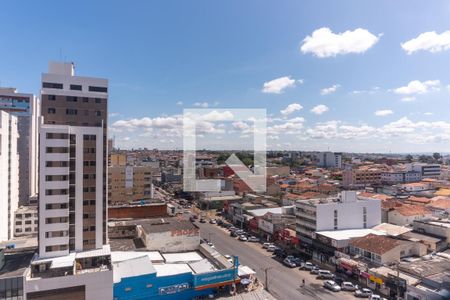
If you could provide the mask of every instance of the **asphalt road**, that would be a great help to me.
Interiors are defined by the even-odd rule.
[[[288,300],[297,299],[331,300],[334,299],[356,299],[350,292],[342,292],[334,293],[323,288],[323,281],[317,279],[306,271],[301,271],[297,268],[290,268],[286,267],[276,260],[272,258],[271,254],[261,247],[260,243],[241,242],[234,238],[230,237],[227,230],[216,225],[196,222],[200,229],[201,237],[208,240],[211,239],[217,250],[223,254],[237,255],[241,264],[246,265],[256,271],[258,280],[265,282],[264,268],[268,268],[268,285],[269,291],[275,298]],[[301,282],[304,277],[306,283],[306,287],[300,287]]]

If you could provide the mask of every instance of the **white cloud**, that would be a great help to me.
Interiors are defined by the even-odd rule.
[[[424,115],[429,116],[433,115],[433,113],[431,112],[425,112]]]
[[[178,106],[182,106],[183,104],[183,102],[181,101],[177,101],[176,104]]]
[[[109,113],[109,117],[113,118],[119,116],[119,113],[114,112],[110,112],[112,113]]]
[[[210,107],[209,106],[209,103],[205,102],[195,102],[193,105],[197,107],[206,108]]]
[[[401,44],[401,46],[409,55],[417,51],[428,51],[432,53],[440,52],[446,50],[450,49],[450,31],[446,31],[440,34],[439,34],[434,31],[422,33],[420,35],[413,39],[407,41]]]
[[[262,92],[265,93],[279,94],[283,93],[286,88],[294,87],[296,83],[296,79],[291,79],[290,76],[286,76],[278,78],[277,78],[267,82],[264,82]],[[303,81],[298,80],[297,82],[301,84]]]
[[[407,97],[402,97],[400,100],[404,102],[410,102],[415,101],[416,98],[413,96],[405,96]]]
[[[330,110],[329,109],[326,105],[325,105],[322,104],[318,105],[311,109],[311,112],[317,115],[320,115]]]
[[[382,117],[387,116],[393,114],[393,111],[388,109],[384,110],[379,110],[375,112],[376,117],[377,116],[381,116]]]
[[[336,92],[336,91],[340,86],[339,84],[335,84],[330,87],[322,89],[320,93],[322,95],[326,95]]]
[[[293,103],[291,104],[290,104],[284,109],[280,111],[283,116],[286,116],[296,111],[298,111],[302,109],[304,107],[298,103]]]
[[[409,82],[407,86],[400,87],[393,90],[395,93],[405,95],[420,94],[424,94],[433,91],[439,91],[440,89],[440,81],[438,80],[428,80],[423,82],[416,80],[414,80]]]
[[[303,41],[301,48],[302,54],[311,53],[320,58],[333,57],[340,54],[359,53],[363,53],[377,43],[380,35],[378,37],[374,35],[367,30],[366,29],[358,28],[352,31],[349,30],[342,33],[334,33],[328,28],[324,27],[314,31],[311,36],[307,36]]]

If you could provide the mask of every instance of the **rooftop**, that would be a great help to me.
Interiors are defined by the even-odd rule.
[[[367,251],[381,255],[393,249],[398,246],[401,242],[397,240],[385,236],[372,234],[369,234],[363,237],[356,238],[349,243],[354,247],[359,248]]]
[[[374,230],[383,232],[387,235],[394,236],[400,235],[405,233],[408,232],[412,231],[412,228],[407,227],[403,226],[396,225],[388,223],[382,223],[378,225],[377,225],[372,228]]]
[[[369,234],[380,235],[386,235],[383,232],[371,229],[350,229],[346,230],[324,231],[319,231],[315,233],[320,235],[328,237],[335,240],[345,240],[353,238],[357,238],[365,236]]]
[[[5,262],[4,266],[0,270],[0,279],[6,278],[17,277],[22,276],[29,265],[34,255],[34,251],[26,251],[28,252],[10,253],[5,253],[4,258],[5,258]]]

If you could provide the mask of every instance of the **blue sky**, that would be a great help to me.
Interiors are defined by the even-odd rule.
[[[40,73],[47,70],[47,61],[63,59],[76,62],[78,75],[105,77],[110,80],[110,132],[120,147],[181,148],[180,119],[183,109],[207,105],[211,108],[266,108],[268,114],[269,148],[278,149],[323,150],[375,152],[447,151],[450,144],[449,98],[450,94],[450,37],[450,3],[446,1],[180,1],[36,1],[3,3],[1,11],[0,81],[2,86],[16,86],[20,91],[39,93]],[[223,126],[234,134],[236,138],[220,138],[221,130],[208,130],[198,139],[201,146],[215,148],[245,148],[249,139],[242,126],[232,123]],[[335,86],[325,96],[321,90]]]

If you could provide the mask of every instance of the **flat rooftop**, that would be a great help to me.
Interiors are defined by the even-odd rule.
[[[369,234],[381,235],[385,235],[385,233],[377,230],[369,229],[350,229],[346,230],[324,231],[319,231],[315,233],[320,235],[328,237],[335,240],[347,240],[352,238],[361,237],[365,236]]]
[[[130,220],[113,222],[109,222],[117,226],[130,225],[140,225],[144,229],[147,234],[154,233],[158,233],[170,231],[175,230],[192,230],[199,229],[193,223],[188,220],[181,219],[174,217],[170,217],[168,218],[158,218],[146,219]]]
[[[34,255],[34,251],[26,251],[28,252],[10,253],[5,253],[4,258],[5,258],[5,262],[4,266],[0,270],[0,279],[16,277],[19,277],[23,275],[25,271],[29,266],[32,259]]]

